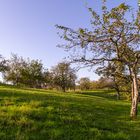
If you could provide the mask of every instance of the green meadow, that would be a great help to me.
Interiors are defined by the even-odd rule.
[[[114,91],[101,90],[89,92],[70,93],[66,93],[51,91],[32,89],[21,89],[3,86],[1,86],[0,89],[0,140],[140,140],[140,115],[138,115],[138,119],[132,122],[129,117],[130,102],[126,101],[117,101],[115,95]]]

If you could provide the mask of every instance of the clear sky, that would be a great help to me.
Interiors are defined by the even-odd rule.
[[[101,0],[0,0],[0,52],[4,57],[9,58],[11,52],[16,53],[20,56],[26,57],[30,57],[32,59],[41,59],[46,67],[49,68],[55,65],[63,59],[66,55],[68,54],[61,49],[56,47],[57,44],[64,43],[57,34],[58,30],[55,27],[56,24],[67,26],[73,28],[86,27],[90,26],[89,22],[90,18],[90,15],[86,7],[91,7],[96,10],[100,11],[101,5]],[[113,7],[123,2],[125,2],[135,8],[137,8],[137,0],[108,0],[108,4],[109,8]],[[94,73],[86,70],[82,70],[77,73],[81,77],[85,76],[89,77],[93,80],[99,78]]]

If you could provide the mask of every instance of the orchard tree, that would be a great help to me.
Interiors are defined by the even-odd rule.
[[[125,66],[120,63],[109,62],[108,65],[102,67],[98,67],[96,70],[96,73],[101,76],[108,78],[112,80],[112,88],[114,88],[116,90],[117,94],[117,99],[120,99],[121,92],[129,93],[131,92],[130,88],[131,90],[130,86],[131,88],[131,80],[129,74],[127,74],[128,70],[126,70]]]
[[[43,87],[46,88],[52,89],[54,87],[53,82],[53,78],[52,73],[48,70],[47,69],[43,71],[43,78],[42,83],[43,81]]]
[[[17,56],[16,54],[12,54],[11,58],[8,61],[8,69],[3,73],[4,77],[5,80],[9,82],[12,82],[13,85],[23,85],[29,87],[41,87],[41,85],[43,81],[43,63],[42,65],[41,61],[37,60],[31,60],[28,58],[27,60],[22,57]]]
[[[91,81],[90,86],[91,84],[91,89],[94,90],[99,88],[99,86],[98,81]]]
[[[132,82],[131,89],[131,96],[132,98],[130,115],[132,119],[135,119],[137,115],[138,109],[138,90],[137,71],[139,63],[140,57],[140,12],[137,12],[136,15],[132,14],[131,7],[123,3],[116,7],[109,10],[107,8],[105,0],[103,2],[102,11],[102,15],[101,15],[96,12],[91,8],[89,8],[89,10],[92,16],[91,23],[92,28],[91,29],[83,28],[79,28],[78,30],[74,30],[70,28],[62,26],[58,26],[56,27],[62,30],[62,34],[59,35],[68,42],[67,44],[60,46],[72,52],[70,56],[73,62],[78,62],[85,65],[86,66],[92,66],[107,65],[108,62],[113,62],[117,63],[118,62],[127,67],[128,67],[130,77]]]
[[[5,60],[0,54],[0,72],[5,72],[3,71],[7,70],[8,66],[7,68],[7,60]]]
[[[101,78],[97,81],[98,85],[98,88],[101,89],[109,88],[109,89],[113,88],[113,83],[112,79],[111,79],[107,77],[99,77]]]
[[[26,63],[28,64],[26,68],[23,69],[24,72],[25,70],[25,75],[23,73],[23,80],[25,76],[25,79],[26,78],[28,82],[27,82],[30,87],[36,88],[40,88],[43,81],[43,65],[41,61],[39,60],[30,60]]]
[[[10,61],[9,59],[8,62],[7,66],[8,64],[8,69],[3,73],[4,77],[5,80],[11,82],[12,82],[13,85],[19,85],[19,84],[21,81],[21,71],[23,67],[23,64],[25,64],[25,62],[23,58],[22,57],[18,57],[16,54],[12,54],[11,59],[10,57]]]
[[[87,77],[84,77],[80,78],[79,82],[78,82],[80,86],[80,89],[83,90],[89,90],[91,87],[91,82],[89,78]]]
[[[69,88],[74,88],[75,90],[75,83],[76,77],[75,70],[70,67],[70,64],[66,63],[67,62],[64,62],[60,63],[51,69],[53,80],[53,84],[60,87],[63,91],[63,92],[67,91],[65,90]]]

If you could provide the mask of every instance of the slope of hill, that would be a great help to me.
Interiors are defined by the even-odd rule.
[[[140,140],[140,115],[136,121],[130,121],[129,116],[130,103],[125,101],[118,101],[114,98],[112,93],[108,91],[97,91],[77,94],[75,93],[64,93],[51,91],[31,89],[20,89],[1,86],[0,89],[0,139],[5,140],[106,140]]]

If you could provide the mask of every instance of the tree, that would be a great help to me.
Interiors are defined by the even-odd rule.
[[[81,90],[89,90],[91,87],[91,82],[89,78],[88,77],[84,77],[80,79],[79,82],[79,83]]]
[[[43,65],[41,61],[39,60],[29,60],[28,58],[28,60],[24,66],[21,71],[22,80],[21,83],[26,84],[24,85],[32,87],[36,88],[40,88],[42,83],[43,83]]]
[[[43,63],[42,65],[41,61],[37,60],[33,60],[27,59],[27,60],[22,57],[17,56],[16,54],[12,54],[12,56],[10,60],[8,62],[8,68],[4,73],[4,79],[7,81],[12,82],[13,85],[21,85],[19,86],[23,85],[29,87],[41,87],[41,84],[43,80]]]
[[[117,99],[120,99],[120,93],[123,92],[129,92],[129,93],[131,92],[130,87],[131,80],[129,75],[126,74],[127,71],[126,71],[124,66],[120,63],[109,62],[107,66],[105,66],[97,68],[96,73],[101,76],[108,78],[111,80],[112,80],[112,88],[114,88],[116,90],[117,94]]]
[[[112,79],[105,77],[99,77],[101,78],[97,81],[98,85],[98,89],[105,89],[106,88],[111,89],[113,85],[111,84],[113,84]]]
[[[47,70],[44,70],[43,73],[43,78],[42,83],[43,81],[43,87],[45,88],[52,89],[54,87],[53,82],[53,77],[51,72]]]
[[[4,75],[4,79],[7,81],[9,81],[13,83],[13,85],[18,85],[20,83],[21,79],[21,70],[23,66],[24,62],[25,63],[22,57],[18,57],[16,54],[12,54],[11,58],[12,59],[8,60],[8,64],[6,65],[8,65],[8,69],[3,73]]]
[[[111,9],[110,11],[108,10],[104,0],[102,8],[102,15],[97,14],[92,8],[88,8],[92,16],[91,24],[92,26],[92,30],[80,28],[78,30],[74,30],[70,28],[62,26],[58,26],[56,27],[64,31],[61,36],[61,37],[70,43],[60,46],[65,48],[69,51],[73,50],[71,55],[70,55],[73,62],[80,62],[80,63],[85,65],[86,66],[105,65],[109,62],[113,62],[117,63],[118,62],[127,67],[128,67],[129,75],[131,79],[132,84],[131,85],[131,96],[132,98],[130,115],[132,119],[135,119],[137,115],[138,109],[138,91],[137,72],[140,56],[140,49],[139,45],[140,41],[140,13],[139,11],[135,17],[131,12],[131,7],[123,3],[116,7]]]
[[[75,88],[75,84],[76,76],[74,69],[73,70],[70,66],[70,64],[63,62],[61,63],[60,63],[51,69],[53,79],[53,83],[58,86],[59,86],[65,93],[66,89],[71,88]]]
[[[91,88],[92,90],[99,89],[99,86],[98,81],[91,81]]]
[[[0,72],[5,72],[3,71],[7,70],[8,66],[7,68],[7,60],[5,60],[0,54]]]

